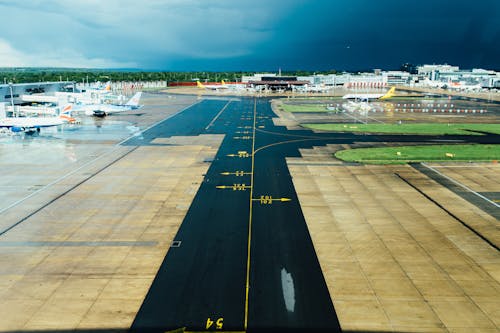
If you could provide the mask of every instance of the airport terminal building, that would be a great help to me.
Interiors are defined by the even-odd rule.
[[[74,82],[63,81],[61,82],[46,82],[32,83],[10,84],[0,84],[0,103],[10,103],[16,105],[22,103],[21,95],[46,94],[51,95],[55,92],[62,91],[73,88]]]

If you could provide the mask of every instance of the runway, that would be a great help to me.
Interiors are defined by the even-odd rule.
[[[309,331],[340,331],[340,326],[313,247],[285,160],[286,157],[300,157],[299,149],[331,143],[378,142],[390,141],[425,142],[437,137],[375,136],[344,134],[316,134],[309,131],[290,131],[272,122],[273,114],[267,99],[243,99],[239,101],[204,101],[144,135],[152,138],[159,132],[163,136],[184,134],[181,129],[186,128],[189,134],[226,134],[225,138],[175,238],[175,243],[168,252],[132,326],[133,331],[161,332],[185,327],[189,331],[212,330],[247,331]],[[496,139],[490,136],[471,138],[483,142]],[[191,120],[197,111],[199,116],[195,124]],[[452,137],[458,140],[470,140],[470,137]]]
[[[175,239],[181,245],[170,249],[134,322],[133,330],[163,331],[183,327],[189,330],[204,330],[219,327],[224,330],[243,331],[306,329],[310,331],[339,330],[338,322],[312,246],[284,159],[287,149],[258,149],[277,142],[273,135],[258,133],[257,129],[273,128],[268,100],[246,100],[227,104],[205,100],[199,107],[206,109],[211,105],[224,109],[206,133],[225,133],[226,137],[201,186]],[[200,129],[211,121],[208,117],[197,123]],[[298,152],[294,146],[288,153],[298,156]]]

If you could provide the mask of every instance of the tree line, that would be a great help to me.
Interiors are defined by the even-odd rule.
[[[0,68],[0,77],[1,83],[18,83],[41,82],[73,81],[78,82],[85,82],[130,81],[134,82],[141,81],[145,82],[150,81],[184,82],[197,80],[215,82],[222,80],[233,82],[241,81],[242,76],[252,75],[258,72],[241,71],[237,72],[217,72],[207,71],[203,72],[199,71],[189,72],[155,71],[119,70],[76,69],[27,68]],[[306,76],[316,74],[329,74],[336,73],[336,71],[282,71],[282,75],[287,76]]]

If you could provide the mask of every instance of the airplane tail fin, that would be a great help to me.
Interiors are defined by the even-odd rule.
[[[224,80],[221,80],[221,85],[224,86],[226,84]]]
[[[109,80],[106,85],[104,90],[107,91],[111,91],[111,83]]]
[[[199,81],[197,81],[197,87],[203,89],[206,87]]]
[[[142,93],[143,92],[137,92],[125,105],[134,107],[138,107],[139,105],[140,100]]]
[[[59,118],[69,123],[73,123],[76,122],[76,119],[71,116],[71,114],[73,110],[73,105],[71,104],[67,104],[61,111],[59,115]]]
[[[379,98],[381,99],[387,99],[393,97],[395,94],[396,87],[391,87],[391,89],[383,96]]]

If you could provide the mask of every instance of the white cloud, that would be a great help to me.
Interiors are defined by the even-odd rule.
[[[0,67],[19,67],[26,66],[27,63],[25,59],[25,55],[18,51],[12,48],[10,44],[4,40],[0,39]]]
[[[66,49],[59,49],[44,53],[30,54],[22,52],[13,48],[7,41],[0,39],[0,67],[71,67],[94,68],[126,68],[137,67],[137,64],[132,62],[122,62],[114,61],[109,59],[93,57],[87,57],[74,51]]]

